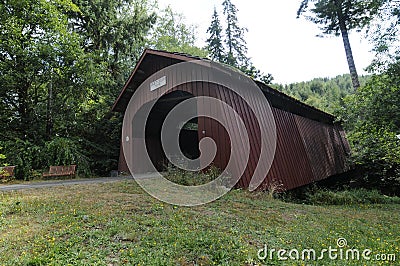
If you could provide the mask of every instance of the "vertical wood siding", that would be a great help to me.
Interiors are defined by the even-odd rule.
[[[343,129],[338,125],[332,125],[320,122],[273,107],[272,109],[277,129],[277,143],[275,156],[270,169],[259,189],[267,189],[272,185],[277,185],[284,190],[296,188],[346,171],[346,157],[350,150]],[[259,162],[261,142],[261,133],[259,124],[254,114],[245,101],[231,90],[219,85],[207,82],[190,82],[168,90],[163,88],[142,95],[135,104],[135,111],[158,98],[165,92],[182,91],[189,93],[194,96],[208,96],[219,99],[233,108],[243,120],[249,137],[250,145],[250,155],[246,169],[237,186],[244,188],[248,187],[255,168]],[[229,128],[225,129],[222,125],[213,119],[202,117],[198,117],[198,133],[199,141],[206,136],[213,139],[217,146],[217,154],[212,164],[224,169],[228,163],[231,153],[231,145],[243,146],[243,140],[244,132],[240,132],[236,126],[238,122],[221,106],[209,106],[200,99],[197,103],[197,111],[208,109],[215,113],[225,115],[230,122]],[[174,58],[158,57],[157,60],[147,60],[144,67],[149,75],[177,62]],[[147,146],[153,161],[163,161],[164,155],[159,140],[154,136],[147,139]],[[192,75],[192,73],[164,73],[160,75],[167,75],[168,82],[179,78],[179,75]],[[268,97],[260,99],[252,99],[254,105],[264,110]],[[121,150],[119,165],[119,170],[126,171],[127,169],[124,156]],[[207,73],[196,73],[197,76],[207,80]],[[125,151],[136,156],[143,156],[135,153],[135,145],[132,151]],[[231,138],[227,137],[230,131]]]

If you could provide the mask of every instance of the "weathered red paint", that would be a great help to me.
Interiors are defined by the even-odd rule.
[[[262,83],[257,83],[264,94],[265,98],[255,100],[257,105],[261,108],[269,101],[272,108],[277,129],[277,142],[275,158],[269,172],[265,169],[266,177],[259,189],[268,189],[271,185],[283,190],[293,189],[346,171],[346,158],[350,150],[343,130],[340,125],[334,123],[334,117],[317,109],[304,104]],[[240,116],[244,122],[249,136],[250,146],[250,155],[246,169],[237,186],[247,189],[260,154],[260,128],[254,114],[243,99],[225,87],[207,82],[191,82],[170,89],[169,92],[178,91],[187,92],[194,96],[209,96],[222,100],[233,108]],[[124,112],[135,89],[146,79],[151,75],[170,65],[185,61],[198,60],[198,58],[185,55],[160,51],[146,50],[143,54],[115,103],[113,107],[113,111]],[[233,129],[229,130],[232,135],[229,139],[227,131],[217,122],[208,118],[198,117],[198,138],[212,137],[217,145],[217,154],[213,162],[217,166],[224,169],[229,159],[231,145],[241,145],[243,132],[238,132]],[[164,157],[162,148],[158,141],[150,136],[147,142],[147,147],[153,160],[161,164]],[[216,106],[206,106],[199,100],[196,109],[209,108],[214,112],[226,114],[226,110]],[[122,149],[121,150],[119,165],[119,171],[128,171]],[[146,95],[137,101],[138,108],[155,99]],[[167,79],[173,79],[182,73],[168,74]],[[207,77],[201,77],[207,81]],[[197,76],[203,73],[196,73]]]

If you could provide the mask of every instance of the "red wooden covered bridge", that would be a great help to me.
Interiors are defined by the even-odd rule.
[[[274,89],[267,85],[256,81],[258,88],[264,96],[257,100],[259,107],[268,103],[271,107],[276,126],[276,148],[271,167],[259,188],[263,189],[269,186],[272,182],[281,184],[283,189],[288,190],[318,181],[347,171],[346,160],[350,150],[345,134],[340,124],[335,123],[335,117],[329,114],[305,104]],[[161,171],[167,160],[166,155],[161,144],[160,135],[162,122],[173,107],[184,100],[195,96],[204,95],[222,100],[232,107],[239,114],[247,128],[253,132],[250,137],[250,154],[246,169],[237,184],[238,187],[247,188],[259,158],[259,135],[256,129],[252,129],[254,122],[254,114],[249,111],[242,99],[229,89],[211,82],[204,81],[184,84],[168,89],[152,108],[146,127],[145,140],[152,163]],[[230,156],[230,145],[236,140],[228,139],[226,130],[218,123],[206,117],[199,117],[190,122],[179,134],[179,141],[183,154],[189,157],[195,158],[199,156],[199,149],[198,145],[202,138],[209,137],[215,141],[217,149],[213,164],[222,169],[226,166]],[[143,53],[134,70],[114,104],[113,111],[124,113],[133,95],[140,85],[155,73],[175,64],[195,60],[207,60],[183,54],[146,49]],[[119,171],[129,172],[123,151],[122,146],[119,161]],[[149,96],[142,97],[135,104],[144,106],[153,99],[149,89]],[[230,137],[240,140],[241,136],[237,133]],[[202,106],[199,102],[196,108],[209,108]]]

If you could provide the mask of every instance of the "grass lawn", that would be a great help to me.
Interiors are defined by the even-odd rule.
[[[162,203],[148,195],[132,180],[112,183],[69,186],[0,193],[0,265],[177,265],[393,265],[397,265],[400,260],[400,204],[389,204],[330,206],[316,206],[283,202],[269,197],[266,193],[251,193],[241,190],[234,190],[219,200],[204,206],[194,207],[177,207]],[[273,253],[273,258],[259,259],[256,253],[266,245],[270,249],[298,249],[300,253],[304,249],[315,249],[318,257],[322,249],[337,248],[338,238],[345,238],[348,244],[341,250],[357,249],[361,252],[366,249],[371,249],[370,260],[330,260],[327,252],[322,260],[311,261],[279,260],[277,253]],[[375,260],[380,253],[384,259],[387,254],[396,254],[396,262],[380,261]],[[297,253],[290,253],[295,257]]]

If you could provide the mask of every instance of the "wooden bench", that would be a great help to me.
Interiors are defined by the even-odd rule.
[[[15,166],[7,166],[5,167],[0,167],[0,179],[6,179],[14,176],[14,172]]]
[[[76,165],[70,165],[68,166],[50,166],[49,172],[45,173],[43,173],[43,177],[51,177],[64,176],[75,177],[76,173]]]

